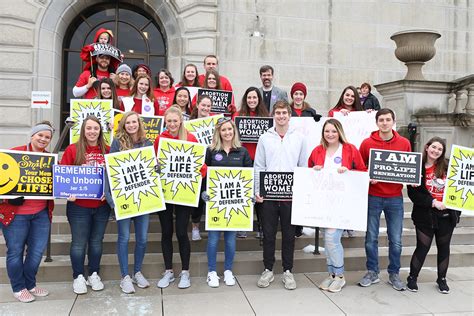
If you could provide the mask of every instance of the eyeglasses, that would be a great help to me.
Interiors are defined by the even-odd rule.
[[[222,117],[218,119],[217,122],[218,125],[223,124],[223,123],[231,121],[231,117]]]

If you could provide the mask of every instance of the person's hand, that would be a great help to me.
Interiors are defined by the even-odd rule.
[[[15,206],[19,206],[23,205],[25,200],[23,196],[20,197],[12,199],[8,199],[7,202],[9,204]]]
[[[106,199],[105,194],[102,195],[100,200],[103,201],[107,200]]]
[[[371,178],[370,183],[371,184],[376,184],[379,182],[376,180],[372,180]]]
[[[341,109],[340,112],[345,116],[346,116],[351,112],[349,110],[345,109]]]
[[[110,73],[109,77],[111,80],[115,80],[116,74],[114,73]]]
[[[367,114],[368,113],[370,113],[375,110],[372,109],[366,109]]]
[[[257,197],[253,196],[250,198],[252,203],[255,204],[256,200],[256,198]]]
[[[445,210],[446,208],[446,206],[441,202],[437,200],[434,200],[432,204],[433,207],[439,210]]]
[[[258,194],[256,194],[255,199],[256,203],[263,203],[264,200],[263,197],[262,197]]]
[[[230,104],[228,107],[228,109],[227,109],[230,114],[234,114],[237,110],[234,104]]]
[[[416,188],[420,186],[421,185],[415,184],[411,184],[411,187]]]
[[[201,197],[203,201],[208,202],[210,199],[210,197],[206,191],[204,191],[201,193]]]
[[[159,174],[161,173],[161,167],[159,163],[157,163],[154,167],[154,171]]]
[[[337,170],[337,172],[342,174],[343,173],[347,171],[348,169],[347,167],[341,166],[343,167],[339,167]]]
[[[67,201],[71,202],[75,202],[76,200],[76,196],[74,195],[70,195],[67,199]]]
[[[89,79],[87,85],[85,86],[89,89],[93,86],[94,82],[96,82],[98,79],[96,77],[92,77],[92,75]]]
[[[314,167],[313,165],[313,170],[319,171],[323,169],[323,166],[321,165],[315,165]]]

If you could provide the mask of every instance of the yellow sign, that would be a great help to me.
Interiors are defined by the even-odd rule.
[[[90,115],[97,117],[100,121],[105,141],[110,145],[111,143],[111,132],[109,129],[108,125],[112,120],[112,100],[96,99],[70,99],[70,114],[72,119],[75,123],[70,131],[70,144],[74,143],[78,141],[82,124],[85,119]]]
[[[184,123],[185,128],[195,136],[199,143],[206,145],[211,145],[214,131],[215,124],[216,125],[219,118],[223,117],[222,113],[220,115],[211,116],[203,118],[186,121]]]
[[[252,197],[254,193],[254,168],[218,167],[209,167],[207,173],[207,186],[206,191],[210,198],[206,205],[206,230],[229,231],[253,231],[253,206]]]
[[[150,140],[153,143],[159,134],[163,131],[163,127],[164,119],[162,116],[143,116],[139,114],[139,116],[142,121],[146,134],[146,138]],[[113,136],[115,136],[118,129],[118,126],[125,112],[118,110],[114,110],[114,115]]]

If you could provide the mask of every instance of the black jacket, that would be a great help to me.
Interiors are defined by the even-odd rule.
[[[232,148],[228,155],[224,150],[218,151],[212,150],[208,147],[206,151],[206,155],[205,162],[208,167],[253,167],[253,163],[247,150],[245,147],[236,148]]]
[[[381,107],[379,102],[378,100],[373,94],[369,93],[363,104],[364,109],[367,110],[367,109],[380,110]]]
[[[454,228],[458,222],[461,212],[449,209],[442,211],[440,211],[432,207],[433,197],[426,187],[425,183],[426,169],[422,166],[422,174],[421,185],[417,187],[407,186],[408,195],[413,204],[413,208],[411,217],[415,226],[422,226],[432,228],[437,228],[438,219],[444,217],[449,218]]]
[[[292,111],[292,116],[295,117],[313,117],[313,118],[316,122],[320,122],[319,121],[322,116],[316,113],[316,111],[312,108],[307,108],[301,112],[301,116],[298,116],[295,110],[293,108]]]

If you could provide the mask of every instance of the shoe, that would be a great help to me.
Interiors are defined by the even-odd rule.
[[[348,238],[349,237],[348,230],[343,230],[341,237],[346,238]]]
[[[104,285],[101,281],[101,279],[99,275],[95,272],[90,276],[89,276],[87,281],[86,284],[90,286],[91,286],[92,290],[96,291],[100,291],[104,289]]]
[[[120,287],[123,293],[124,292],[126,294],[130,294],[135,293],[135,289],[131,279],[129,275],[127,275],[121,280],[120,285]]]
[[[330,285],[328,289],[329,292],[335,293],[340,292],[345,285],[346,283],[345,279],[343,275],[339,276],[336,276],[333,281]]]
[[[257,231],[256,236],[257,239],[263,239],[263,232],[259,231]]]
[[[389,274],[389,279],[388,283],[391,284],[394,289],[398,291],[403,291],[405,290],[405,286],[401,280],[398,273],[393,273]]]
[[[442,279],[437,279],[436,283],[438,284],[438,291],[441,293],[445,294],[449,294],[450,290],[448,286],[445,278],[440,278]]]
[[[172,271],[166,271],[162,274],[163,276],[157,283],[157,287],[161,288],[165,288],[169,286],[170,283],[175,281],[174,272]]]
[[[224,273],[224,281],[227,286],[233,286],[237,283],[236,282],[235,278],[231,270],[225,270]]]
[[[247,232],[243,231],[239,231],[238,233],[237,231],[236,237],[239,238],[247,238]]]
[[[269,286],[270,284],[270,283],[274,281],[274,276],[273,272],[267,269],[265,269],[265,270],[262,274],[257,283],[257,286],[261,288],[265,288]]]
[[[20,301],[20,302],[27,303],[31,302],[35,300],[35,297],[25,288],[18,292],[14,292],[13,294],[16,299]]]
[[[88,290],[87,287],[87,283],[83,275],[81,274],[79,275],[78,275],[76,279],[74,279],[73,285],[73,289],[74,293],[79,294],[86,294]]]
[[[302,236],[303,234],[303,227],[301,226],[297,226],[295,230],[295,238],[298,238]]]
[[[143,275],[140,271],[136,273],[135,274],[133,278],[132,277],[132,282],[136,284],[140,288],[146,288],[150,286],[150,284],[147,279],[143,276]]]
[[[353,238],[354,236],[354,230],[347,230],[347,234],[349,238]]]
[[[215,288],[219,287],[219,279],[220,279],[215,271],[210,271],[212,272],[208,272],[207,278],[207,282],[209,287]]]
[[[379,283],[380,281],[379,276],[378,278],[378,273],[374,271],[370,271],[370,269],[359,282],[358,284],[363,287],[367,287],[373,284]]]
[[[283,274],[282,279],[283,284],[284,282],[284,287],[289,290],[293,290],[296,289],[296,282],[292,273],[288,270],[286,270]]]
[[[418,290],[417,282],[417,278],[410,275],[407,278],[407,282],[406,287],[409,291],[413,292],[417,292]]]
[[[49,291],[43,288],[36,287],[28,291],[36,297],[45,297],[49,295]]]
[[[319,286],[320,289],[324,290],[328,290],[329,288],[329,287],[334,280],[335,275],[330,274],[327,278],[323,280]]]
[[[202,239],[200,233],[200,231],[198,227],[193,227],[192,232],[192,241],[198,241]]]
[[[189,271],[185,271],[183,270],[180,274],[180,280],[178,284],[178,288],[183,289],[188,288],[191,286],[190,277]]]

